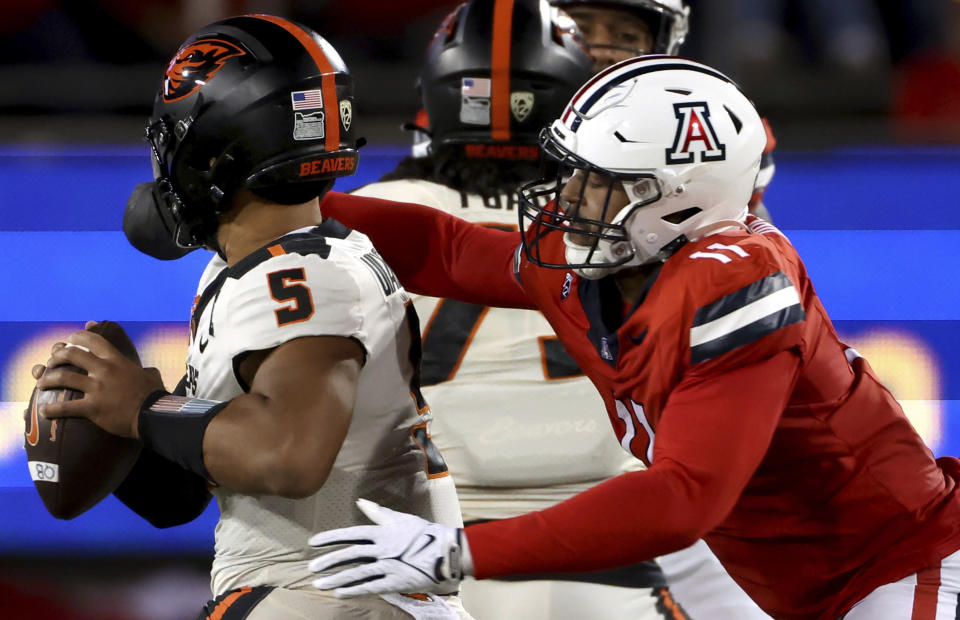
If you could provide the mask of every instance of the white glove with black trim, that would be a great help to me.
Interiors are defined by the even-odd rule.
[[[312,547],[325,547],[335,545],[348,545],[344,548],[330,552],[311,561],[308,568],[313,572],[323,572],[345,566],[342,570],[313,580],[314,588],[333,591],[336,598],[348,598],[365,595],[393,592],[427,592],[445,594],[456,592],[464,575],[464,567],[472,567],[463,530],[427,521],[417,516],[391,510],[366,499],[357,499],[357,507],[377,525],[342,528],[316,534],[308,541]]]

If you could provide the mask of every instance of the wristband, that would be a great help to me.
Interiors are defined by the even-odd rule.
[[[204,465],[202,445],[206,429],[213,417],[226,407],[230,401],[225,402],[199,399],[173,395],[163,390],[159,390],[150,394],[141,406],[138,422],[138,430],[140,438],[144,445],[160,455],[201,476],[208,481],[215,484],[214,480]]]

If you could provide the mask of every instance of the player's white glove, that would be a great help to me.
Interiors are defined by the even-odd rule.
[[[417,516],[391,510],[366,499],[358,499],[357,507],[377,525],[343,528],[320,533],[310,538],[309,543],[313,548],[348,544],[345,548],[330,552],[311,561],[308,568],[315,573],[346,566],[338,572],[320,577],[313,582],[314,587],[323,590],[333,590],[336,597],[343,598],[392,592],[429,592],[443,594],[456,592],[464,575],[464,567],[471,564],[463,530],[427,521]]]

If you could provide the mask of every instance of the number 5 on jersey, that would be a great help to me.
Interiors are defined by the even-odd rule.
[[[285,304],[282,308],[275,310],[278,327],[307,320],[313,315],[314,307],[310,289],[304,284],[297,284],[306,280],[303,268],[292,268],[269,273],[267,277],[272,298],[278,302]]]

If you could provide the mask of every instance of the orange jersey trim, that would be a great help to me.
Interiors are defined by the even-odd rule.
[[[444,462],[442,463],[444,468],[442,472],[434,473],[430,472],[431,461],[428,451],[428,445],[432,443],[430,434],[427,431],[427,423],[423,422],[410,427],[409,432],[416,446],[421,450],[424,460],[424,472],[428,479],[434,479],[446,477],[450,475],[449,470]],[[423,428],[425,443],[419,442],[415,431]]]
[[[229,607],[233,604],[240,598],[251,591],[252,587],[244,587],[239,590],[233,592],[223,599],[207,617],[207,620],[222,620]]]
[[[673,598],[671,593],[668,588],[663,588],[657,592],[657,597],[665,608],[670,620],[689,620],[688,616],[687,616],[677,602]]]

